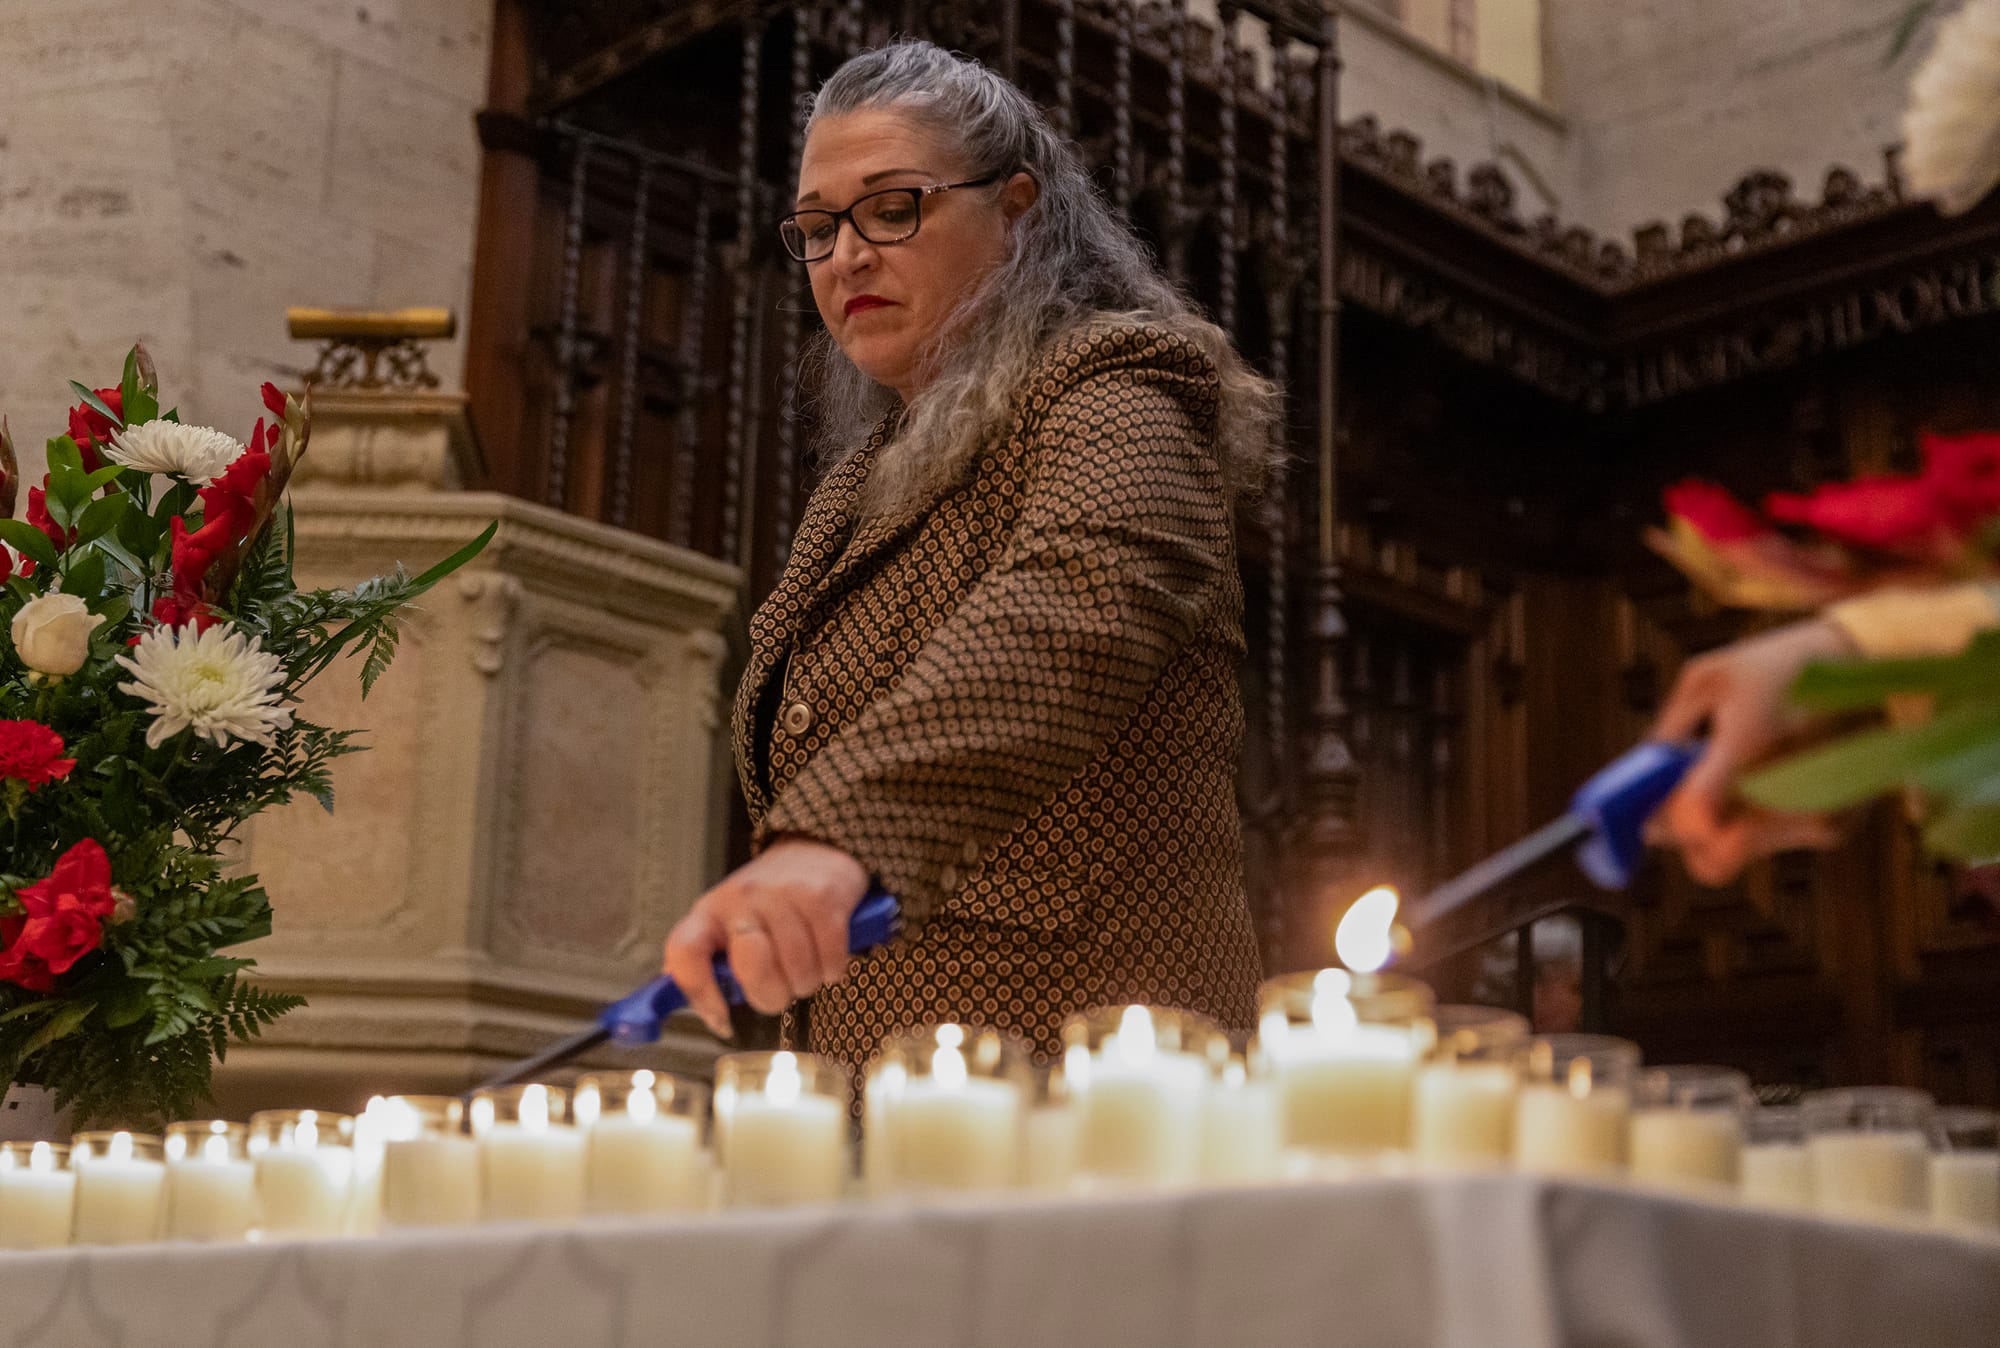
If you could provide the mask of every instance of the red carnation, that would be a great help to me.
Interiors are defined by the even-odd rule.
[[[70,409],[68,414],[69,436],[78,446],[85,471],[94,472],[102,463],[95,446],[108,445],[117,425],[87,403],[80,403]],[[109,409],[123,417],[122,394],[119,388],[94,389],[95,396]]]
[[[49,877],[15,892],[22,911],[0,921],[0,979],[39,993],[53,992],[55,979],[101,944],[103,921],[116,907],[108,858],[99,843],[87,838],[70,848],[56,863]]]
[[[33,720],[0,720],[0,779],[19,780],[31,789],[68,775],[75,765],[75,760],[60,757],[65,746],[60,736],[50,728]]]
[[[1665,506],[1669,513],[1685,520],[1706,539],[1713,543],[1733,542],[1753,538],[1772,532],[1771,526],[1726,489],[1711,482],[1688,480],[1668,488],[1665,494]]]
[[[1774,520],[1810,527],[1840,542],[1885,551],[1930,551],[1959,530],[1955,515],[1924,480],[1898,477],[1872,477],[1824,486],[1807,495],[1775,494],[1767,499],[1766,510]]]

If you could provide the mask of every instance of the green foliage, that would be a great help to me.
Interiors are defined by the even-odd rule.
[[[122,907],[103,927],[100,944],[57,979],[50,995],[0,980],[0,1081],[49,1086],[80,1121],[149,1127],[201,1108],[215,1061],[302,1002],[246,981],[253,962],[234,950],[272,931],[272,902],[254,875],[230,873],[220,860],[244,821],[302,796],[333,809],[333,760],[361,749],[355,733],[300,718],[295,705],[307,684],[345,654],[358,655],[363,694],[372,689],[396,653],[404,607],[479,552],[495,529],[415,577],[402,568],[347,589],[297,590],[290,511],[280,508],[252,541],[213,617],[246,635],[277,659],[292,719],[264,744],[225,736],[220,744],[187,729],[149,745],[154,712],[126,690],[131,642],[155,628],[154,603],[174,591],[172,522],[189,534],[202,525],[202,505],[192,482],[156,480],[109,465],[90,473],[67,435],[49,441],[48,512],[58,527],[73,532],[65,547],[23,520],[0,520],[0,536],[35,566],[0,585],[0,720],[35,720],[57,732],[76,766],[67,776],[32,790],[16,779],[0,786],[0,917],[22,911],[18,892],[49,874],[59,858],[85,838],[103,846]],[[90,636],[87,662],[76,674],[52,680],[29,671],[5,635],[23,604],[57,591],[80,598],[103,622]],[[119,383],[124,421],[80,384],[76,395],[118,425],[162,416],[150,364],[135,347]]]
[[[1889,724],[1852,733],[1832,743],[1793,756],[1746,778],[1742,789],[1751,800],[1775,808],[1816,812],[1840,809],[1902,787],[1916,788],[1930,804],[1925,843],[1941,855],[1968,861],[2000,856],[2000,632],[1987,632],[1960,654],[1943,658],[1830,662],[1807,668],[1793,689],[1794,702],[1817,712],[1887,711],[1898,699],[1921,699],[1931,714],[1912,725]]]

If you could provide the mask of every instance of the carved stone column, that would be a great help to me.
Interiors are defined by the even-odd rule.
[[[504,495],[442,489],[477,457],[442,395],[360,390],[315,400],[321,412],[293,497],[300,585],[343,585],[401,564],[426,567],[498,518],[501,529],[484,554],[429,594],[407,624],[396,660],[364,702],[355,668],[331,669],[314,684],[302,714],[335,727],[365,727],[368,750],[336,764],[334,813],[306,800],[256,819],[246,831],[243,859],[273,893],[276,934],[252,948],[264,982],[311,999],[258,1043],[233,1051],[217,1077],[218,1100],[231,1111],[275,1103],[351,1107],[378,1090],[454,1090],[565,1032],[656,969],[663,934],[721,869],[729,773],[722,698],[740,577],[733,566]],[[713,1042],[690,1034],[636,1063],[689,1069],[713,1056]]]

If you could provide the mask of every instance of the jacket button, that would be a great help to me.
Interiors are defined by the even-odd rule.
[[[947,863],[939,872],[939,884],[941,889],[947,892],[955,891],[958,887],[960,879],[960,874],[957,867]]]
[[[795,736],[802,735],[811,727],[814,718],[812,708],[804,702],[793,702],[784,709],[782,723],[786,731]]]

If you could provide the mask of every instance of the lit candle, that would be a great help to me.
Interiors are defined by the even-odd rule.
[[[1960,1108],[1938,1109],[1936,1116],[1936,1133],[1941,1149],[1932,1154],[1929,1174],[1932,1216],[1941,1222],[1990,1229],[2000,1224],[2000,1137],[2000,1115],[1989,1109]]]
[[[1023,1182],[1028,1189],[1047,1192],[1061,1192],[1071,1188],[1076,1178],[1077,1160],[1077,1124],[1075,1111],[1065,1099],[1036,1106],[1025,1116]]]
[[[230,1242],[246,1239],[255,1218],[255,1173],[245,1155],[245,1127],[220,1120],[170,1123],[166,1132],[165,1233],[169,1239],[202,1242]]]
[[[1831,1215],[1864,1217],[1926,1214],[1929,1210],[1929,1133],[1932,1122],[1932,1103],[1927,1093],[1899,1088],[1877,1087],[1813,1092],[1802,1101],[1811,1185],[1817,1210]]]
[[[1593,1035],[1554,1035],[1538,1037],[1530,1047],[1515,1116],[1515,1160],[1522,1168],[1543,1173],[1588,1174],[1621,1169],[1625,1166],[1631,1083],[1639,1062],[1639,1048],[1628,1041]]]
[[[842,1194],[850,1173],[845,1068],[834,1060],[782,1051],[768,1054],[728,1054],[718,1060],[714,1110],[727,1204],[740,1208],[832,1202]]]
[[[1640,1078],[1637,1104],[1630,1121],[1629,1164],[1633,1177],[1674,1187],[1737,1186],[1740,1179],[1744,1113],[1753,1101],[1747,1077],[1732,1069],[1705,1067],[1671,1067],[1651,1070]]]
[[[0,1248],[25,1249],[60,1247],[70,1242],[73,1217],[75,1176],[67,1167],[69,1148],[43,1141],[0,1144]]]
[[[258,1213],[256,1230],[261,1238],[338,1236],[346,1230],[353,1172],[355,1120],[351,1116],[308,1110],[280,1110],[255,1113],[249,1121],[249,1150],[255,1171]]]
[[[594,1214],[628,1214],[702,1210],[706,1205],[706,1174],[702,1164],[701,1116],[708,1106],[708,1089],[699,1083],[642,1070],[626,1075],[588,1075],[579,1081],[572,1107],[586,1138],[586,1210]]]
[[[72,1167],[76,1175],[74,1241],[81,1245],[114,1245],[140,1243],[155,1239],[159,1230],[161,1198],[165,1175],[160,1138],[120,1131],[78,1134],[72,1141]]]
[[[1075,1110],[1077,1173],[1080,1179],[1117,1185],[1191,1183],[1199,1173],[1203,1099],[1207,1080],[1206,1045],[1221,1033],[1213,1023],[1192,1014],[1135,1005],[1073,1017],[1066,1025],[1065,1076]]]
[[[474,1093],[470,1120],[481,1158],[484,1217],[490,1221],[530,1220],[569,1221],[582,1216],[585,1188],[585,1141],[581,1132],[562,1119],[568,1096],[562,1089],[537,1083]]]
[[[1394,975],[1352,974],[1343,969],[1330,969],[1272,980],[1265,985],[1258,1040],[1275,1065],[1285,1146],[1312,1155],[1363,1159],[1408,1148],[1411,1102],[1421,1042],[1429,1039],[1430,992],[1420,983]]]
[[[1518,1058],[1530,1032],[1527,1021],[1514,1013],[1482,1006],[1442,1006],[1435,1011],[1438,1041],[1433,1060],[1417,1069],[1412,1100],[1412,1152],[1418,1160],[1434,1165],[1487,1165],[1506,1162],[1512,1156],[1515,1103],[1519,1082]]]
[[[371,1096],[355,1122],[353,1140],[353,1166],[350,1180],[345,1227],[346,1233],[354,1235],[370,1235],[379,1232],[383,1223],[382,1202],[383,1178],[386,1144],[391,1131],[390,1120],[402,1117],[386,1096]]]
[[[381,1204],[383,1225],[399,1227],[463,1225],[477,1221],[480,1214],[480,1173],[478,1145],[462,1133],[462,1106],[455,1097],[414,1095],[389,1097],[380,1120],[382,1141]]]
[[[1219,1183],[1254,1183],[1274,1177],[1278,1173],[1281,1144],[1276,1096],[1272,1084],[1261,1072],[1253,1075],[1245,1061],[1233,1057],[1224,1062],[1210,1083],[1204,1105],[1200,1170],[1203,1180]]]
[[[997,1190],[1014,1186],[1020,1173],[1026,1070],[1025,1055],[997,1032],[947,1024],[885,1042],[870,1067],[865,1096],[866,1121],[872,1131],[863,1155],[873,1166],[868,1176],[871,1190],[880,1193]]]

